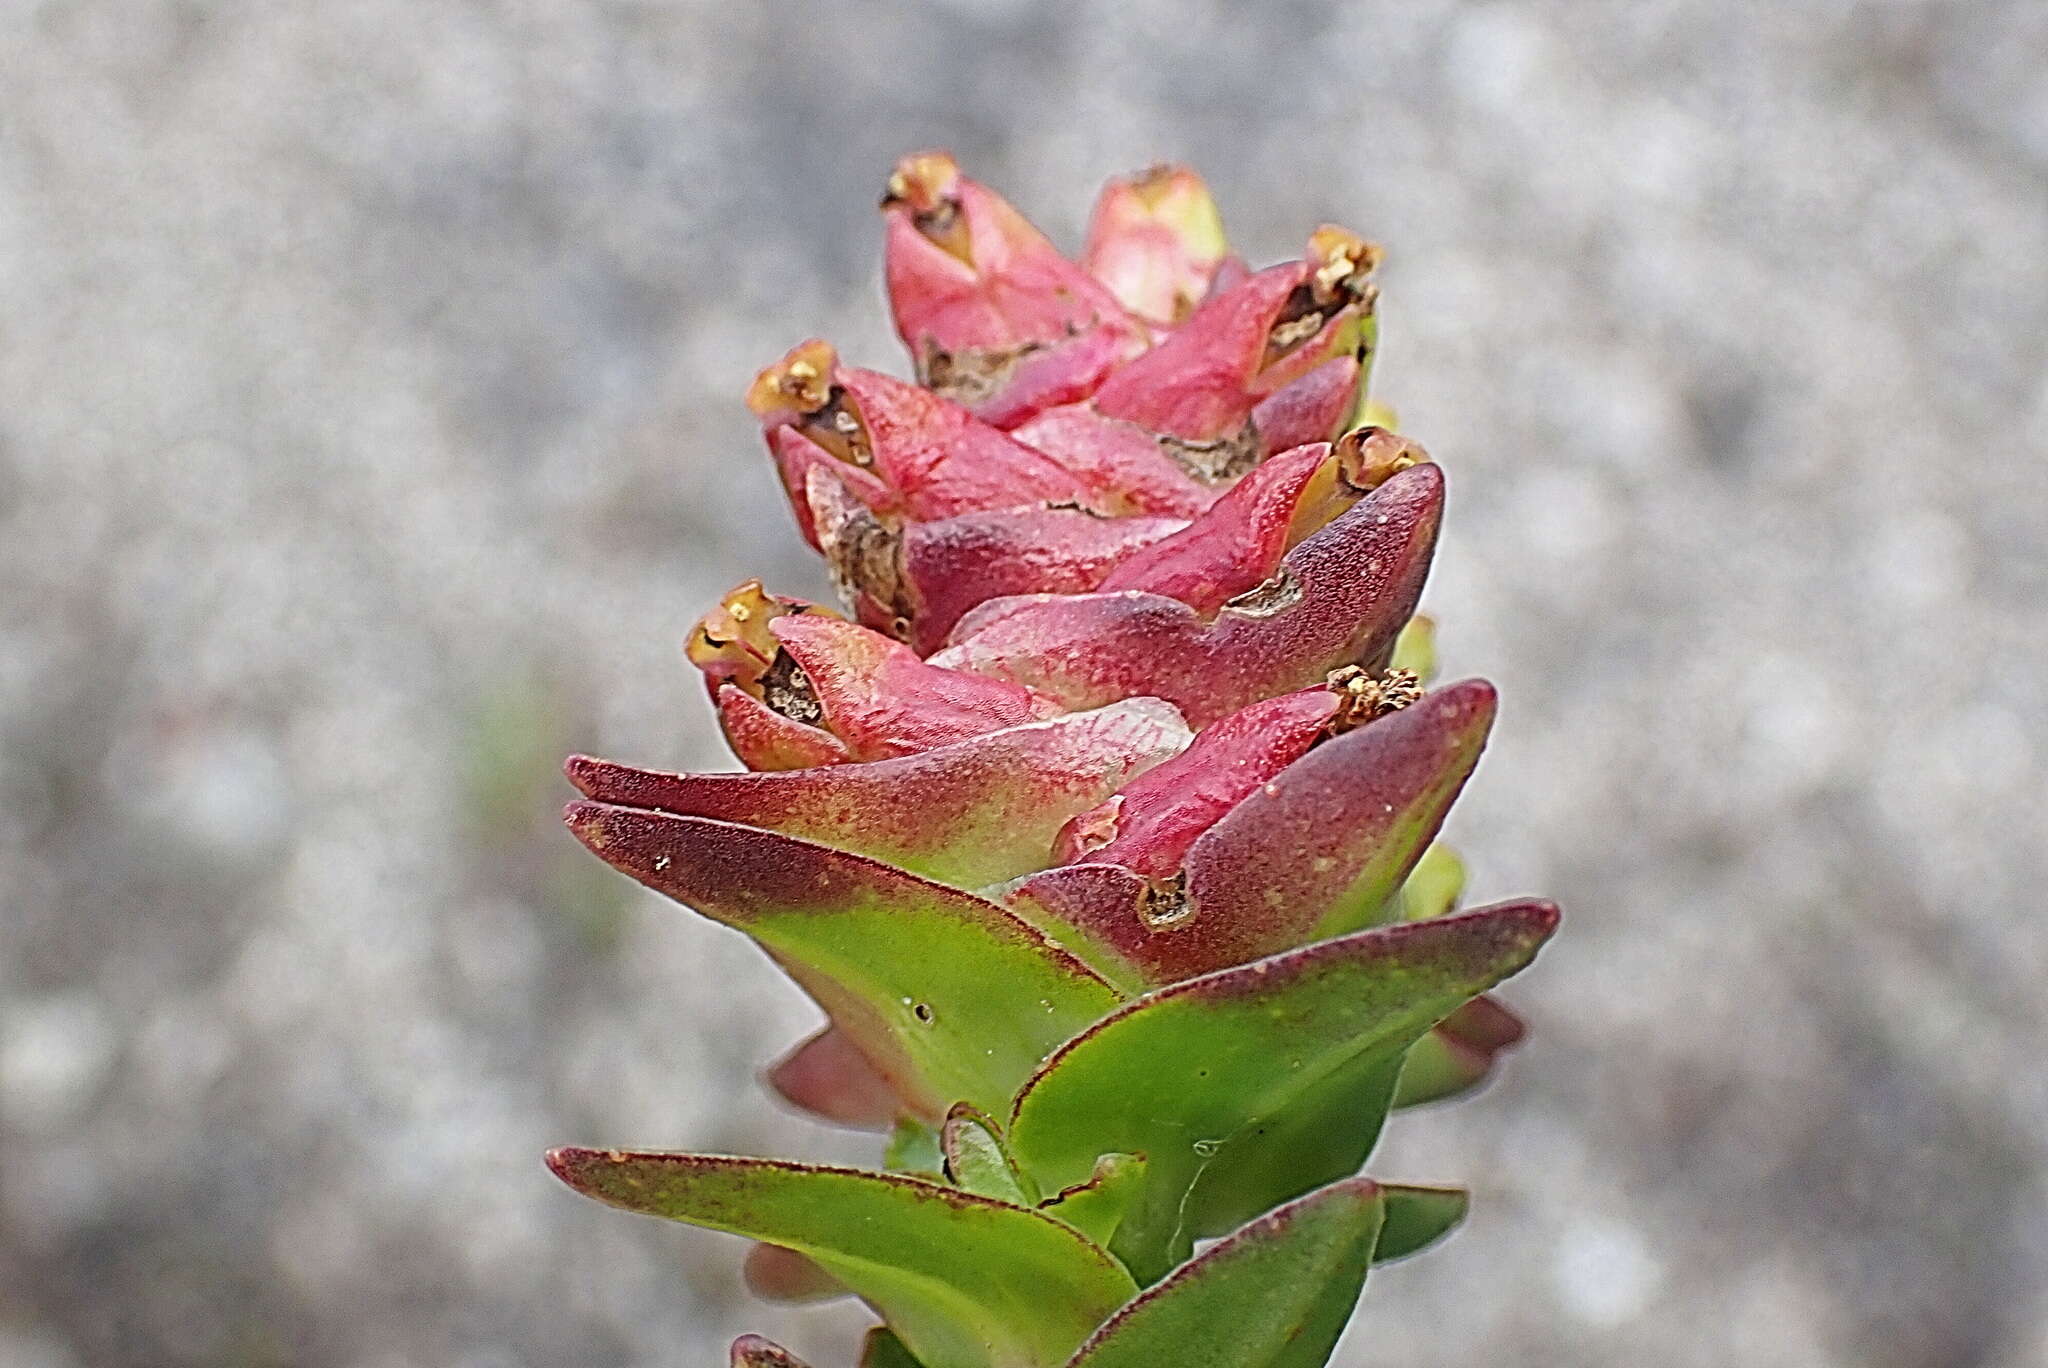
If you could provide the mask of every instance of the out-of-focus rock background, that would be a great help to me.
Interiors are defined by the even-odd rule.
[[[1198,161],[1254,259],[1286,257],[1321,216],[1390,243],[1382,391],[1452,472],[1453,518],[1431,597],[1453,670],[1491,674],[1508,697],[1501,734],[1454,826],[1487,895],[1546,890],[1569,906],[1567,934],[1513,993],[1538,1034],[1482,1099],[1396,1122],[1380,1171],[1477,1183],[1475,1220],[1443,1251],[1375,1277],[1341,1362],[2030,1368],[2048,1361],[2048,855],[2043,841],[2048,661],[2048,9],[2008,3],[1051,4],[235,3],[18,0],[0,18],[0,1354],[4,1368],[365,1368],[711,1364],[745,1327],[845,1363],[857,1316],[749,1305],[732,1241],[609,1212],[556,1187],[537,1155],[566,1140],[860,1156],[864,1143],[779,1114],[749,1074],[807,1026],[811,1010],[743,943],[610,877],[554,825],[557,755],[575,747],[663,765],[723,763],[678,640],[707,600],[748,574],[818,593],[738,397],[753,368],[813,332],[869,364],[898,365],[878,298],[874,194],[898,153],[941,142],[1072,244],[1098,178],[1166,157]]]

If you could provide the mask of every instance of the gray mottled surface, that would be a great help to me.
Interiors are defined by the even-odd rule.
[[[2043,839],[2048,604],[2048,10],[2011,3],[1082,4],[206,3],[16,2],[0,16],[0,1366],[388,1368],[712,1364],[743,1327],[844,1364],[855,1317],[748,1305],[731,1241],[615,1214],[558,1190],[537,1163],[545,1144],[573,1140],[856,1155],[856,1141],[780,1117],[748,1080],[810,1012],[742,943],[609,879],[553,825],[555,755],[574,746],[667,765],[719,759],[676,643],[707,599],[749,573],[815,591],[738,396],[752,368],[814,331],[866,362],[896,365],[878,299],[872,196],[899,152],[942,141],[1071,243],[1098,177],[1167,156],[1199,161],[1255,258],[1287,256],[1320,216],[1388,242],[1386,393],[1452,472],[1452,526],[1432,595],[1452,666],[1503,684],[1503,732],[1455,826],[1488,894],[1547,890],[1569,906],[1566,936],[1513,995],[1538,1028],[1505,1082],[1475,1102],[1398,1121],[1380,1168],[1477,1185],[1476,1218],[1445,1250],[1375,1277],[1342,1363],[2027,1368],[2048,1361],[2048,858]]]

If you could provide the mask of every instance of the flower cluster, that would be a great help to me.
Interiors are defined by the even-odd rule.
[[[570,829],[632,878],[756,939],[826,1012],[828,1025],[768,1072],[782,1097],[838,1123],[894,1130],[884,1173],[703,1156],[564,1149],[550,1159],[565,1180],[613,1203],[756,1237],[750,1279],[770,1296],[853,1290],[883,1316],[863,1362],[944,1368],[1157,1362],[1206,1315],[1245,1315],[1242,1352],[1200,1362],[1322,1362],[1371,1262],[1428,1244],[1463,1213],[1462,1193],[1356,1179],[1388,1110],[1469,1088],[1522,1029],[1485,991],[1532,959],[1557,914],[1535,901],[1455,912],[1463,869],[1433,838],[1484,747],[1496,698],[1479,679],[1434,687],[1429,623],[1414,615],[1444,509],[1442,470],[1364,397],[1375,345],[1378,248],[1337,227],[1318,228],[1301,258],[1254,272],[1230,252],[1208,191],[1190,171],[1167,167],[1106,186],[1077,262],[940,152],[902,161],[884,198],[889,299],[917,381],[844,365],[827,342],[805,341],[759,374],[748,394],[801,532],[829,564],[846,613],[741,584],[696,626],[686,645],[744,773],[667,774],[576,756]],[[786,1352],[751,1337],[734,1347],[735,1364],[793,1364]],[[1195,1239],[1231,1236],[1190,1261]]]

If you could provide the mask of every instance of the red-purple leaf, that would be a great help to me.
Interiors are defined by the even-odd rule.
[[[1191,845],[1185,866],[1191,923],[1210,920],[1274,949],[1306,940],[1348,913],[1351,925],[1363,920],[1355,911],[1375,912],[1392,896],[1429,843],[1478,760],[1494,716],[1497,696],[1486,681],[1468,680],[1433,691],[1412,705],[1317,747],[1253,792]]]
[[[1442,474],[1434,464],[1406,469],[1287,554],[1278,577],[1224,606],[1211,624],[1179,601],[1140,592],[998,600],[981,606],[955,627],[954,643],[931,658],[931,664],[965,670],[1030,688],[1071,708],[1095,707],[1117,698],[1152,695],[1172,701],[1197,728],[1260,699],[1319,682],[1332,670],[1355,662],[1372,669],[1381,664],[1420,596],[1442,511]]]
[[[677,774],[643,770],[577,755],[566,764],[568,777],[584,795],[600,802],[754,825],[875,858],[959,887],[982,888],[1043,868],[1063,822],[1101,802],[1188,744],[1190,734],[1170,708],[1154,699],[1134,699],[1104,708],[1000,730],[897,758],[776,773]]]

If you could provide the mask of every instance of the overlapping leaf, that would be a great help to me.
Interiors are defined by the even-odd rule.
[[[1144,1153],[1149,1163],[1145,1192],[1117,1235],[1115,1249],[1142,1278],[1186,1253],[1198,1232],[1186,1201],[1197,1183],[1232,1193],[1240,1180],[1263,1188],[1301,1183],[1292,1190],[1247,1192],[1240,1200],[1270,1206],[1321,1179],[1275,1157],[1268,1136],[1287,1137],[1291,1108],[1304,1100],[1320,1109],[1331,1101],[1319,1091],[1356,1080],[1364,1113],[1351,1121],[1361,1163],[1389,1099],[1401,1055],[1429,1028],[1464,1002],[1527,964],[1556,924],[1554,907],[1519,902],[1438,919],[1369,930],[1176,985],[1128,1004],[1061,1048],[1023,1088],[1011,1110],[1010,1147],[1020,1163],[1046,1189],[1080,1181],[1105,1150]]]
[[[1370,1179],[1352,1179],[1331,1185],[1273,1211],[1218,1242],[1117,1312],[1073,1357],[1068,1368],[1149,1368],[1200,1363],[1206,1368],[1314,1368],[1324,1362],[1348,1319],[1365,1279],[1385,1217],[1384,1195]]]
[[[904,1176],[763,1160],[666,1153],[561,1149],[549,1154],[550,1167],[575,1189],[617,1207],[765,1240],[806,1255],[880,1311],[894,1332],[927,1368],[1053,1368],[1136,1289],[1129,1276],[1113,1258],[1070,1226],[1027,1209]]]
[[[567,823],[594,852],[641,882],[753,937],[812,994],[911,1108],[936,1117],[957,1099],[997,1112],[1048,1052],[1112,1008],[1120,997],[1110,985],[1035,929],[995,904],[866,858],[733,823],[590,803],[571,805]]]
[[[943,883],[975,889],[1041,868],[1060,826],[1186,745],[1190,735],[1177,714],[1158,700],[1134,699],[1086,712],[999,730],[918,753],[867,763],[762,773],[668,774],[578,756],[566,765],[570,779],[589,799],[613,805],[745,824],[861,854]]]

